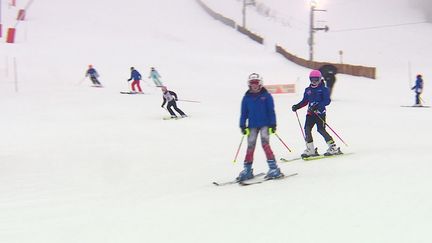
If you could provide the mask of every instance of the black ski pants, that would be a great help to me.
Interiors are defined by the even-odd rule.
[[[326,115],[311,114],[310,116],[309,113],[306,117],[305,126],[304,128],[305,132],[305,140],[308,144],[309,143],[313,142],[313,138],[311,132],[312,128],[316,125],[317,125],[317,130],[324,138],[326,142],[333,140],[333,139],[326,130],[325,127],[325,123]]]
[[[94,85],[100,85],[100,83],[97,78],[92,76],[91,78],[90,76],[90,78]]]
[[[182,110],[177,107],[176,102],[177,101],[173,100],[167,103],[167,108],[169,112],[172,116],[176,116],[174,112],[171,107],[172,107],[182,116],[186,114],[182,111]]]

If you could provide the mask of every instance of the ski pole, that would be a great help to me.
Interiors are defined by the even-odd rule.
[[[155,86],[150,85],[147,81],[148,80],[143,79],[142,81],[149,87],[153,88]]]
[[[87,77],[83,77],[76,85],[77,86],[81,85],[85,79]]]
[[[233,161],[233,163],[236,163],[239,152],[245,136],[244,134],[242,137],[236,153],[235,157]]]
[[[344,142],[344,140],[332,129],[328,123],[324,120],[315,112],[314,113],[323,123],[324,121],[324,123],[328,128],[329,126],[329,129],[343,142],[348,148],[348,144]]]
[[[197,103],[202,103],[200,101],[190,100],[178,99],[178,101],[188,102]]]
[[[411,81],[411,63],[409,60],[408,65],[408,80],[409,88],[411,89],[412,86]]]
[[[278,135],[279,134],[275,133],[273,134],[276,135],[276,136],[281,142],[288,150],[290,152],[292,152],[290,149]]]
[[[295,111],[297,117],[298,123],[300,127],[300,129],[302,133],[304,139],[306,139],[305,136],[304,131],[299,118],[297,111]]]
[[[423,104],[426,104],[423,99],[419,96],[419,98]]]

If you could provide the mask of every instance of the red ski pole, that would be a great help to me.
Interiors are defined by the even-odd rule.
[[[323,121],[326,126],[330,128],[329,129],[343,142],[348,148],[348,144],[344,142],[344,140],[332,129],[328,123],[324,120],[315,112],[313,113],[322,121]]]
[[[290,152],[292,152],[289,148],[284,142],[278,135],[279,134],[275,133],[273,134],[276,135],[276,136],[280,141],[288,150]]]

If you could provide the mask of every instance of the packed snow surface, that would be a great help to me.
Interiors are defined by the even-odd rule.
[[[341,150],[351,155],[307,162],[278,163],[284,174],[299,173],[296,177],[245,187],[235,185],[216,187],[211,183],[233,180],[242,169],[245,147],[243,143],[237,163],[232,162],[242,136],[238,127],[241,100],[247,88],[246,79],[251,72],[261,73],[266,84],[297,84],[296,94],[274,95],[278,125],[278,134],[293,151],[289,152],[275,136],[270,139],[276,158],[297,158],[305,148],[299,124],[290,106],[299,102],[308,83],[309,70],[289,62],[274,51],[274,44],[279,44],[300,57],[308,58],[309,7],[306,2],[274,0],[261,1],[274,15],[265,16],[252,7],[247,8],[247,27],[265,38],[264,46],[211,18],[194,0],[138,0],[110,1],[58,0],[54,1],[35,1],[27,11],[26,20],[18,24],[15,44],[0,43],[0,216],[0,243],[60,243],[210,242],[381,243],[431,243],[432,209],[430,144],[432,116],[431,109],[400,107],[414,103],[414,92],[410,90],[417,74],[422,74],[425,81],[424,102],[431,105],[432,51],[430,44],[432,25],[424,22],[424,15],[405,1],[372,1],[324,1],[318,6],[328,11],[317,13],[317,25],[329,25],[330,32],[317,32],[315,36],[315,60],[339,62],[342,49],[344,63],[377,67],[377,80],[338,74],[331,103],[327,108],[327,123],[349,146],[345,145],[329,130]],[[157,68],[165,85],[182,99],[177,105],[191,117],[178,120],[162,120],[169,113],[161,108],[162,94],[147,77],[151,67]],[[204,0],[215,11],[241,23],[241,0]],[[144,95],[124,95],[119,92],[129,90],[130,69],[133,65],[142,74]],[[3,28],[13,25],[16,11],[26,4],[10,7],[2,0]],[[93,88],[84,74],[89,63],[97,69],[104,88]],[[255,173],[268,171],[264,154],[258,141],[255,153],[254,169]],[[320,152],[326,151],[326,143],[314,129],[314,141]],[[304,124],[305,108],[299,111],[300,121]]]

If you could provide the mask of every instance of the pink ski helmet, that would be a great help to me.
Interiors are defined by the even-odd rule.
[[[322,75],[320,71],[318,70],[312,70],[310,73],[309,77],[311,84],[312,87],[316,87],[320,84],[322,77]]]

